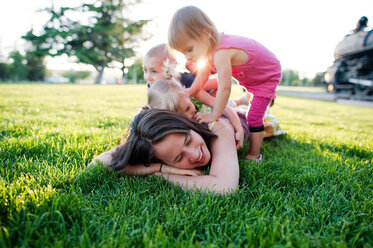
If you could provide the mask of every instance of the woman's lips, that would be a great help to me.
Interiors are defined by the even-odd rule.
[[[203,150],[202,152],[202,147],[200,146],[199,148],[200,152],[200,156],[199,159],[194,163],[201,164],[202,164],[204,157]]]

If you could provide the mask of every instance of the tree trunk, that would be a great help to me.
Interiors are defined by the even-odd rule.
[[[124,62],[123,62],[121,70],[122,72],[122,80],[123,84],[126,84],[127,82],[127,75],[126,77]]]
[[[101,65],[101,69],[98,70],[98,76],[97,76],[95,84],[101,84],[102,79],[105,67],[106,67],[106,63],[105,62]]]

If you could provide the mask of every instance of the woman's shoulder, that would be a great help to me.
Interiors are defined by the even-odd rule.
[[[229,121],[228,120],[224,118],[220,118],[218,121],[214,121],[208,124],[209,129],[215,134],[219,136],[220,135],[224,135],[228,133],[234,133],[233,128]]]

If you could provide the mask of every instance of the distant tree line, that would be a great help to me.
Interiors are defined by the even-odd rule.
[[[323,86],[324,84],[324,72],[318,72],[312,79],[305,77],[301,76],[299,72],[291,69],[284,69],[282,73],[282,78],[280,84],[280,85],[289,86]]]
[[[56,8],[52,6],[43,10],[51,16],[40,31],[31,28],[22,38],[28,42],[27,51],[23,54],[18,51],[11,52],[7,62],[0,63],[0,81],[43,81],[46,76],[46,69],[44,63],[45,57],[49,56],[53,57],[63,55],[75,58],[76,62],[92,65],[97,72],[96,84],[101,82],[105,68],[110,67],[120,68],[123,75],[121,81],[125,82],[127,77],[137,82],[143,82],[142,60],[136,60],[130,68],[125,67],[125,61],[135,56],[135,50],[143,40],[151,37],[143,31],[143,27],[151,20],[141,20],[133,21],[126,15],[132,7],[141,2],[141,0],[97,0],[92,3],[84,3],[76,7],[66,7]],[[323,81],[323,73],[319,73],[312,79],[301,76],[299,72],[289,69],[283,71],[281,85],[297,86],[302,85],[321,85]],[[86,71],[70,72],[62,74],[72,82],[88,77],[90,73]],[[76,16],[82,18],[77,21]]]
[[[290,69],[285,69],[282,73],[282,78],[280,84],[280,85],[291,86],[324,86],[324,72],[320,72],[315,75],[312,79],[305,77],[301,77],[300,72]],[[128,69],[128,78],[133,79],[137,79],[138,84],[139,83],[144,83],[146,82],[141,79],[143,79],[142,60],[136,60],[133,65],[131,65]]]
[[[9,57],[10,63],[0,63],[0,80],[10,80],[15,81],[28,80],[32,81],[43,80],[45,76],[45,67],[43,63],[45,56],[55,57],[64,54],[75,59],[79,63],[91,65],[99,72],[95,82],[100,84],[105,68],[110,67],[116,67],[121,69],[125,80],[127,68],[125,66],[125,60],[129,59],[135,56],[135,50],[143,40],[150,38],[152,36],[143,31],[143,27],[151,20],[140,20],[134,21],[129,18],[129,13],[132,7],[141,2],[141,0],[97,0],[92,3],[83,3],[76,7],[67,7],[55,8],[52,1],[52,6],[43,10],[48,13],[50,17],[41,30],[34,30],[32,27],[22,38],[28,42],[28,49],[24,56],[18,51],[13,52]],[[78,75],[70,75],[71,78]],[[78,76],[82,76],[81,72]]]
[[[45,66],[43,62],[43,57],[38,56],[31,51],[27,51],[24,55],[20,52],[15,50],[10,53],[8,58],[10,62],[9,63],[5,62],[0,62],[0,81],[12,81],[16,82],[23,81],[43,81],[45,77],[46,70]]]
[[[18,51],[12,51],[9,56],[10,63],[6,63],[4,62],[0,63],[0,81],[12,81],[16,82],[21,81],[43,81],[47,73],[46,69],[43,63],[43,58],[30,51],[23,55]],[[317,73],[314,78],[301,77],[300,73],[298,71],[290,69],[285,69],[282,73],[282,77],[280,85],[291,86],[324,86],[324,72]],[[142,60],[138,59],[125,71],[128,71],[126,77],[137,83],[146,83],[143,79]],[[62,74],[62,76],[68,78],[71,83],[75,83],[78,79],[84,79],[90,76],[91,72],[87,71],[67,71]]]
[[[115,66],[115,64],[119,64],[123,74],[123,78],[125,78],[125,60],[134,57],[136,52],[133,50],[141,44],[140,40],[145,40],[151,37],[143,32],[143,28],[150,20],[139,20],[135,21],[131,20],[127,14],[132,7],[141,2],[140,0],[97,0],[92,3],[84,3],[76,7],[67,7],[55,8],[54,6],[43,10],[51,16],[41,31],[34,31],[32,28],[23,38],[31,43],[34,52],[42,57],[49,56],[55,57],[63,54],[75,58],[77,62],[92,65],[96,70],[98,74],[96,79],[96,83],[101,83],[102,78],[105,68]]]

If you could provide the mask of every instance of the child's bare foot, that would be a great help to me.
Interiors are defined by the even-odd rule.
[[[239,99],[233,100],[236,105],[236,107],[242,105],[250,105],[250,100],[251,96],[249,92],[244,92]]]
[[[246,161],[255,161],[253,162],[257,163],[262,161],[262,156],[261,154],[257,155],[247,154],[245,158]]]

